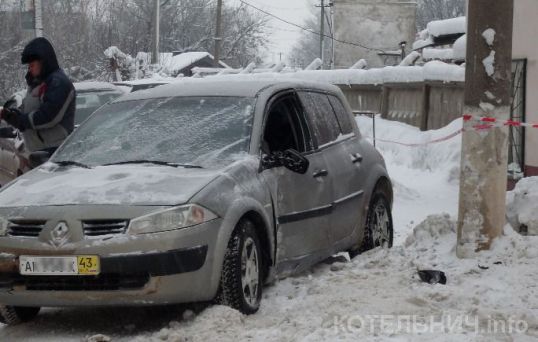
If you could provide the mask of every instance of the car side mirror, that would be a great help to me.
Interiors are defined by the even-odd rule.
[[[29,156],[29,160],[31,168],[36,168],[41,165],[47,162],[51,156],[49,152],[43,151],[38,151],[31,153]]]
[[[292,171],[301,174],[305,174],[309,167],[309,160],[305,157],[299,152],[293,149],[289,149],[283,152],[280,151],[274,152],[269,155],[263,155],[261,162],[263,169],[269,169],[277,167],[283,166]]]

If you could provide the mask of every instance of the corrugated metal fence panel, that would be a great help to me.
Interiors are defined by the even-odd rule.
[[[354,111],[365,112],[381,113],[382,93],[382,86],[360,86],[354,85],[350,86],[346,85],[341,85],[340,87],[347,99],[351,107]]]
[[[427,127],[428,130],[441,128],[445,126],[462,115],[464,102],[464,86],[462,82],[461,84],[432,84],[430,88]]]
[[[388,86],[387,103],[386,113],[382,113],[384,118],[405,123],[421,128],[423,120],[422,114],[423,110],[423,95],[424,97],[423,85],[415,85],[403,86]]]
[[[406,123],[424,130],[437,129],[442,128],[462,115],[464,100],[464,83],[426,82],[428,83],[412,83],[390,84],[381,86],[371,85],[340,85],[341,88],[354,111],[381,113],[383,118]]]

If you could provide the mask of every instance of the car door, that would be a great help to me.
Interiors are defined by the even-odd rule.
[[[261,175],[271,191],[277,224],[276,230],[277,244],[277,272],[282,273],[289,271],[295,271],[302,266],[308,265],[318,261],[327,256],[330,245],[329,228],[329,217],[332,195],[330,178],[328,178],[327,165],[322,153],[314,150],[309,128],[306,122],[302,108],[294,92],[286,92],[275,97],[269,102],[266,110],[261,147],[262,155],[293,148],[303,154],[309,160],[309,168],[305,174],[295,173],[284,167],[279,167],[263,170]]]
[[[312,103],[313,119],[312,126],[319,125],[317,137],[319,149],[323,154],[328,166],[328,171],[333,179],[332,186],[332,212],[330,218],[330,232],[332,244],[345,243],[345,239],[351,236],[360,221],[363,192],[363,181],[360,176],[362,157],[355,148],[358,144],[357,137],[350,122],[345,120],[340,124],[334,109],[335,105],[331,103],[330,97],[326,93],[310,91],[300,93],[300,98]]]

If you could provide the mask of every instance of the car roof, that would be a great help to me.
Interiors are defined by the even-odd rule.
[[[293,88],[314,89],[333,93],[339,91],[337,87],[330,84],[290,79],[269,79],[234,76],[228,76],[226,77],[214,77],[202,79],[193,78],[185,79],[181,81],[134,93],[124,96],[113,102],[121,102],[135,100],[142,100],[156,98],[190,96],[212,96],[235,97],[255,97],[262,91],[270,88],[275,91]]]

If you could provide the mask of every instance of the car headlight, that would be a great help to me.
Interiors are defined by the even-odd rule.
[[[2,217],[0,217],[0,236],[6,236],[8,228],[9,222],[9,221]]]
[[[180,206],[156,212],[133,219],[129,225],[128,232],[131,234],[140,234],[160,232],[184,228],[200,224],[218,218],[215,214],[203,207],[195,204]]]

